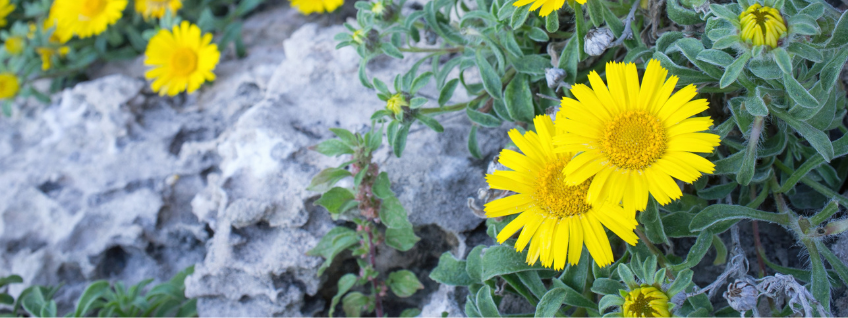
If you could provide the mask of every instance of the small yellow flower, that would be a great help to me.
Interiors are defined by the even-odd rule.
[[[403,95],[402,93],[397,93],[390,98],[387,102],[386,109],[387,109],[393,112],[396,117],[402,112],[402,107],[409,106],[409,103]]]
[[[625,297],[625,301],[622,307],[623,317],[670,317],[669,306],[669,297],[664,292],[653,286],[642,285],[641,287],[633,290]]]
[[[58,55],[59,58],[62,58],[69,53],[69,46],[61,46],[57,48],[45,47],[39,47],[35,49],[40,56],[42,61],[42,70],[44,71],[48,70],[52,68],[52,60],[54,55]]]
[[[152,18],[162,18],[169,9],[174,15],[182,6],[182,0],[135,0],[135,10],[145,18],[147,19]]]
[[[591,179],[577,185],[567,185],[562,172],[564,167],[572,161],[573,153],[555,153],[553,144],[558,132],[549,116],[541,115],[533,119],[537,132],[528,132],[523,135],[514,129],[509,132],[509,137],[524,154],[507,149],[500,153],[499,162],[513,171],[498,170],[486,176],[487,181],[492,189],[508,190],[518,194],[490,202],[485,205],[486,216],[492,218],[521,213],[497,234],[497,241],[501,244],[522,228],[514,247],[520,252],[530,243],[526,262],[531,265],[540,259],[543,266],[560,270],[564,268],[566,263],[575,264],[579,262],[584,244],[597,264],[602,267],[613,263],[614,257],[604,226],[631,245],[635,245],[639,238],[633,232],[637,224],[634,213],[627,213],[619,205],[604,201],[589,205],[586,199]]]
[[[318,13],[333,12],[343,4],[345,0],[291,0],[291,6],[297,8],[302,14],[307,15],[313,13]]]
[[[23,38],[18,36],[15,36],[8,38],[4,44],[5,49],[12,55],[18,55],[23,52],[25,43]]]
[[[515,7],[519,7],[533,3],[529,10],[534,11],[540,8],[539,16],[544,17],[557,10],[563,7],[565,0],[518,0],[513,4]],[[585,4],[587,0],[573,0],[580,4]]]
[[[382,14],[385,10],[385,6],[383,5],[382,1],[376,1],[376,2],[372,4],[371,9],[372,12],[378,15]]]
[[[353,32],[352,37],[353,41],[358,44],[362,44],[364,40],[365,36],[365,34],[364,30],[360,29]]]
[[[117,22],[122,16],[122,12],[127,4],[127,0],[56,0],[51,8],[50,17],[57,19],[57,29],[77,35],[81,38],[85,38],[100,34],[106,30],[108,26]]]
[[[594,178],[588,192],[587,203],[594,204],[606,200],[616,203],[621,202],[628,212],[645,210],[650,193],[660,204],[665,205],[682,196],[681,190],[672,177],[691,184],[704,173],[713,173],[715,165],[708,160],[693,153],[711,153],[720,143],[720,136],[706,132],[714,122],[708,117],[691,117],[709,109],[709,102],[705,99],[691,100],[698,94],[695,85],[686,86],[672,95],[678,80],[676,76],[666,77],[668,73],[657,60],[650,60],[641,82],[635,64],[610,62],[606,67],[607,86],[594,70],[588,76],[592,89],[583,84],[574,85],[570,92],[578,99],[562,98],[562,110],[558,113],[557,128],[561,132],[554,140],[557,152],[579,153],[563,171],[569,185],[577,185]]]
[[[779,40],[785,37],[787,30],[783,17],[777,9],[769,7],[765,7],[755,3],[747,8],[739,17],[741,26],[740,37],[745,41],[751,43],[756,46],[759,45],[768,45],[776,49]]]
[[[6,17],[15,10],[16,6],[15,5],[10,3],[10,0],[0,0],[0,27],[4,27],[8,24],[7,23]]]
[[[213,72],[219,61],[220,55],[216,44],[212,43],[212,34],[203,34],[198,26],[183,21],[180,25],[174,27],[173,32],[163,28],[150,40],[145,53],[145,65],[154,67],[145,73],[145,77],[149,80],[153,80],[151,87],[162,96],[166,94],[173,96],[185,91],[191,93],[197,90],[204,82],[215,80],[216,76]]]
[[[18,78],[12,73],[5,72],[7,73],[0,73],[0,99],[6,99],[14,97],[18,93],[19,85]]]

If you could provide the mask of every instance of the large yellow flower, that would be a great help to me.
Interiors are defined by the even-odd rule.
[[[174,27],[173,32],[165,29],[159,31],[150,41],[146,50],[145,65],[154,66],[144,74],[148,80],[152,79],[152,89],[160,94],[174,96],[183,91],[191,93],[197,90],[205,81],[213,81],[216,77],[213,71],[221,58],[216,44],[212,43],[212,34],[202,34],[199,27],[184,20],[180,25]]]
[[[51,8],[51,16],[58,20],[57,29],[77,35],[81,38],[85,38],[102,33],[106,30],[108,26],[117,22],[122,16],[122,12],[127,4],[127,0],[56,0]]]
[[[17,95],[19,88],[19,84],[17,76],[15,74],[6,72],[7,73],[0,73],[0,99],[6,99],[11,98]]]
[[[557,10],[563,7],[565,0],[519,0],[513,3],[514,7],[519,7],[527,5],[533,3],[529,10],[533,11],[540,8],[539,16],[544,17]],[[587,0],[574,0],[580,4],[585,4]]]
[[[338,7],[343,6],[344,0],[291,0],[291,6],[297,8],[302,14],[307,15],[313,13],[317,13],[334,12]]]
[[[542,265],[560,270],[565,267],[566,261],[572,264],[578,264],[584,243],[597,264],[603,267],[613,262],[613,255],[604,226],[633,246],[639,238],[632,232],[637,224],[634,213],[627,213],[617,204],[601,201],[596,204],[588,204],[585,200],[590,180],[574,186],[566,185],[561,170],[571,161],[572,153],[554,153],[553,140],[557,134],[550,117],[544,115],[535,117],[534,122],[537,132],[528,132],[522,136],[515,128],[508,133],[514,143],[524,154],[505,149],[501,152],[499,162],[513,171],[496,171],[486,177],[491,188],[512,191],[518,194],[486,203],[485,210],[487,217],[500,217],[517,213],[521,213],[497,235],[498,242],[502,243],[523,227],[515,246],[521,252],[530,242],[530,246],[526,261],[532,265],[541,258]]]
[[[671,317],[669,310],[669,296],[659,289],[653,286],[644,285],[631,291],[626,295],[624,304],[622,306],[622,313],[624,317]]]
[[[739,17],[741,26],[740,37],[745,41],[757,45],[768,45],[773,48],[777,47],[778,40],[786,36],[787,30],[783,17],[777,9],[769,7],[764,7],[756,3],[747,8]]]
[[[162,18],[168,9],[174,14],[183,6],[181,0],[135,0],[135,10],[146,18]]]
[[[16,7],[15,5],[10,3],[10,0],[0,0],[0,27],[4,27],[8,24],[7,23],[6,17],[14,11]]]
[[[686,86],[671,96],[678,79],[675,75],[666,79],[668,71],[656,60],[650,60],[640,86],[636,65],[611,62],[606,65],[607,87],[596,72],[591,72],[589,78],[592,88],[582,84],[574,85],[570,92],[578,99],[563,98],[560,116],[567,117],[557,121],[558,136],[554,140],[557,152],[580,153],[563,170],[568,184],[577,185],[593,179],[588,191],[587,203],[594,204],[607,200],[617,203],[622,202],[626,211],[645,210],[649,192],[661,205],[683,196],[673,177],[688,183],[694,182],[703,173],[713,173],[715,164],[692,152],[709,153],[721,142],[718,135],[703,132],[714,123],[709,117],[689,118],[709,108],[707,99],[690,100],[698,93],[694,85]]]

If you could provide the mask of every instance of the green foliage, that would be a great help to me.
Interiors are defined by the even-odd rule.
[[[184,281],[187,276],[193,274],[193,265],[178,273],[168,281],[154,286],[145,292],[145,288],[154,280],[148,279],[135,285],[126,287],[122,282],[117,282],[113,285],[104,280],[96,281],[87,286],[77,301],[74,309],[64,316],[69,317],[197,317],[196,299],[186,299]],[[54,317],[59,316],[56,302],[53,298],[62,286],[49,287],[33,285],[23,290],[16,301],[7,293],[0,293],[0,300],[3,304],[12,306],[12,312],[0,312],[1,316],[14,316],[25,315],[33,317]],[[0,289],[11,283],[23,283],[21,276],[13,275],[0,279]]]

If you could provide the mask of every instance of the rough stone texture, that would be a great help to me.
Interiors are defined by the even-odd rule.
[[[204,316],[308,316],[324,313],[337,277],[352,269],[341,259],[322,277],[315,276],[322,259],[304,255],[334,224],[324,209],[311,204],[319,195],[304,189],[319,170],[342,163],[343,158],[327,158],[307,148],[332,137],[327,128],[341,127],[360,132],[370,124],[370,113],[385,106],[373,91],[362,87],[357,76],[359,57],[352,48],[336,50],[333,36],[345,29],[330,18],[309,23],[286,6],[265,10],[246,21],[244,38],[250,53],[245,59],[234,59],[230,50],[216,71],[219,79],[198,93],[171,98],[155,96],[143,80],[143,59],[103,66],[89,74],[96,79],[57,94],[52,105],[27,104],[11,119],[0,119],[0,242],[6,248],[0,256],[0,275],[19,273],[27,283],[10,288],[14,295],[30,284],[65,285],[59,295],[60,313],[66,313],[88,282],[98,279],[121,280],[133,284],[151,276],[161,282],[191,264],[196,272],[186,280],[186,296],[198,298],[198,312]],[[425,290],[408,299],[389,298],[398,306],[386,308],[391,316],[414,305],[425,309],[425,313],[462,315],[455,289],[441,287],[427,277],[443,251],[465,254],[465,236],[483,222],[468,210],[465,200],[486,184],[483,177],[488,161],[506,140],[504,129],[481,129],[478,138],[486,160],[473,159],[465,148],[470,125],[462,113],[439,117],[446,131],[440,135],[419,124],[412,127],[404,157],[398,160],[384,145],[375,155],[376,162],[391,176],[392,187],[408,211],[422,241],[408,253],[382,249],[378,267],[386,271],[408,267],[425,284]],[[403,60],[380,57],[368,64],[368,74],[387,82],[417,61],[410,56]],[[438,96],[433,83],[422,91],[429,96]],[[467,96],[457,93],[456,101],[467,101]]]

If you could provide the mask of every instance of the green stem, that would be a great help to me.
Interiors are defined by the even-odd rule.
[[[460,52],[464,51],[465,47],[461,46],[462,47],[442,48],[423,48],[415,47],[403,48],[399,48],[400,52],[423,53],[453,53]]]
[[[643,241],[652,253],[657,256],[658,263],[662,268],[667,267],[668,262],[666,258],[664,253],[659,250],[646,236],[644,232],[638,226],[635,231],[640,240]],[[667,275],[671,278],[671,271],[667,271]]]
[[[446,113],[463,110],[473,101],[468,101],[470,102],[466,102],[437,108],[422,108],[418,111],[422,114],[429,115],[436,115]],[[479,97],[474,99],[476,100],[480,98]],[[485,96],[484,94],[480,96]]]

